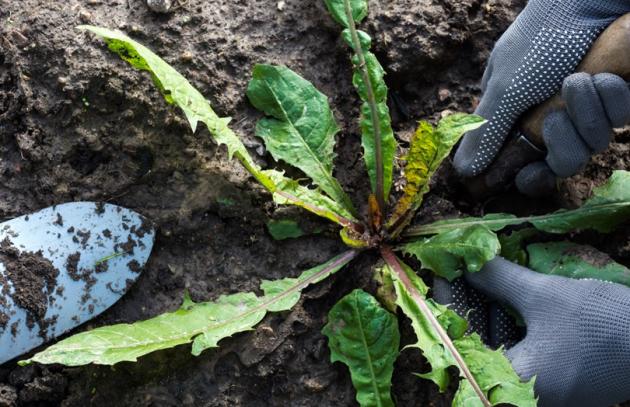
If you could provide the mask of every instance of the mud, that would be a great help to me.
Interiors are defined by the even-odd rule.
[[[0,258],[5,268],[6,281],[3,285],[3,294],[11,297],[15,304],[27,312],[27,326],[32,329],[37,324],[39,328],[38,336],[46,337],[47,328],[52,321],[45,318],[49,303],[49,293],[53,293],[56,287],[59,270],[39,252],[35,253],[31,252],[21,251],[12,244],[8,237],[0,243]],[[0,324],[3,319],[6,325],[10,316],[3,313],[0,316]],[[7,283],[13,285],[13,292],[6,293]]]
[[[154,14],[142,0],[101,0],[52,2],[43,0],[0,1],[0,220],[15,217],[50,205],[79,200],[111,202],[142,213],[160,228],[153,254],[135,286],[108,312],[75,331],[108,324],[135,321],[178,308],[187,290],[195,301],[212,300],[222,294],[257,289],[260,280],[299,275],[299,271],[323,262],[342,250],[335,228],[296,209],[276,209],[267,195],[211,141],[205,128],[192,135],[181,112],[165,104],[147,76],[133,70],[108,51],[102,42],[73,28],[79,24],[95,24],[123,30],[164,57],[206,95],[220,115],[233,117],[232,126],[264,168],[274,163],[252,132],[259,115],[246,101],[245,90],[254,63],[283,63],[300,73],[328,95],[343,132],[338,137],[336,174],[360,208],[365,209],[367,182],[360,153],[357,116],[359,106],[351,83],[349,58],[336,25],[328,18],[321,1],[285,1],[282,8],[277,0],[175,0],[168,14]],[[221,347],[193,358],[187,345],[143,357],[138,363],[71,368],[35,366],[18,368],[13,361],[0,367],[0,402],[10,397],[16,405],[175,406],[356,406],[349,375],[343,365],[331,364],[325,338],[320,332],[332,304],[358,285],[371,289],[370,268],[376,258],[361,257],[344,271],[308,290],[293,311],[269,316],[255,330],[221,341]],[[477,103],[481,74],[492,45],[526,1],[522,0],[400,0],[375,2],[364,27],[373,36],[375,50],[387,70],[394,124],[403,149],[420,118],[438,119],[445,111],[471,111]],[[418,352],[408,350],[398,359],[393,392],[399,406],[449,406],[451,395],[440,395],[434,386],[410,374],[427,370]],[[448,164],[439,173],[419,220],[454,214],[480,214],[491,207],[491,203],[474,204],[461,189]],[[565,183],[562,194],[550,200],[554,207],[573,205],[616,166],[627,166],[628,153],[622,138],[607,155],[598,158],[582,177]],[[322,233],[278,242],[272,240],[264,226],[271,217],[307,220]],[[610,237],[580,236],[628,265],[630,249],[623,230]],[[403,340],[410,342],[411,329],[403,321]],[[538,202],[523,210],[544,210]]]

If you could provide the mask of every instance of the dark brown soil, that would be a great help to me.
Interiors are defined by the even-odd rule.
[[[134,209],[155,222],[160,230],[151,258],[135,286],[111,310],[78,330],[114,323],[135,321],[177,308],[187,290],[195,301],[210,300],[226,293],[257,289],[260,280],[294,276],[301,270],[323,262],[342,250],[334,228],[295,209],[275,208],[268,195],[255,185],[242,168],[226,159],[225,151],[216,147],[204,129],[192,135],[181,112],[165,104],[147,76],[132,70],[91,36],[73,29],[77,24],[93,24],[122,29],[163,56],[208,97],[219,114],[233,117],[233,127],[264,167],[274,164],[252,132],[258,115],[244,97],[253,63],[282,63],[302,74],[329,96],[343,130],[338,139],[337,176],[360,207],[365,202],[367,183],[360,153],[357,121],[358,103],[350,81],[350,62],[337,26],[328,17],[321,1],[286,1],[282,8],[277,0],[178,0],[169,15],[153,14],[142,0],[72,0],[55,2],[43,0],[0,0],[0,218],[10,218],[54,204],[77,200],[107,201]],[[152,354],[135,363],[77,368],[34,366],[20,368],[13,361],[0,367],[0,405],[129,406],[356,406],[349,375],[344,366],[330,364],[326,340],[320,332],[332,304],[357,285],[371,288],[370,275],[375,258],[361,257],[351,267],[306,292],[293,311],[269,316],[253,331],[222,341],[220,348],[192,357],[188,345]],[[445,110],[471,111],[476,103],[483,66],[496,39],[523,6],[525,0],[398,0],[372,3],[372,10],[364,28],[374,36],[375,49],[387,70],[395,127],[404,147],[419,118],[437,119]],[[425,368],[417,352],[405,351],[398,361],[393,390],[398,406],[448,406],[450,401],[433,386],[410,375]],[[458,213],[480,213],[492,205],[470,203],[447,165],[440,172],[422,215],[428,218]],[[594,163],[583,176],[567,183],[553,206],[571,204],[616,168],[627,166],[630,155],[623,141]],[[308,219],[321,234],[274,242],[264,227],[270,217]],[[627,265],[630,258],[626,230],[608,237],[582,236]],[[540,203],[533,202],[528,209],[542,210]]]
[[[6,277],[13,287],[13,293],[8,292],[8,284],[1,281],[3,289],[1,295],[11,297],[15,304],[27,312],[27,324],[31,329],[37,324],[39,328],[39,336],[46,337],[47,328],[51,321],[47,321],[45,317],[49,302],[48,296],[56,289],[59,272],[48,259],[42,256],[41,252],[34,252],[21,251],[12,244],[9,238],[5,238],[0,244],[0,259],[4,265]],[[10,316],[0,312],[0,325],[6,326]]]

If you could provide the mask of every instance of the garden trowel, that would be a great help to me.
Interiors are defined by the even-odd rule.
[[[543,138],[543,123],[548,114],[555,110],[559,110],[565,107],[562,97],[558,94],[527,112],[521,120],[514,135],[505,145],[495,160],[484,173],[479,176],[466,180],[467,188],[474,198],[481,199],[497,193],[512,181],[518,172],[526,165],[535,161],[544,160],[546,153]],[[600,35],[576,70],[576,72],[585,72],[593,75],[600,73],[613,73],[630,82],[630,12],[615,21]]]
[[[100,314],[116,302],[136,280],[151,252],[155,233],[151,223],[135,212],[118,206],[102,203],[80,202],[54,206],[0,224],[0,363],[10,360],[62,334]]]

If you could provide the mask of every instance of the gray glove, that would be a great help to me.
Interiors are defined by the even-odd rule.
[[[543,137],[548,151],[546,161],[533,163],[523,168],[516,178],[516,185],[524,194],[536,196],[550,189],[555,183],[556,177],[566,178],[579,172],[588,162],[592,154],[604,151],[608,146],[612,138],[614,128],[622,127],[630,122],[630,90],[627,83],[621,77],[611,74],[599,74],[594,76],[584,73],[577,73],[565,78],[562,90],[562,96],[566,104],[566,110],[551,113],[544,121]]]
[[[541,407],[605,407],[630,398],[630,288],[621,285],[594,280],[577,280],[540,274],[497,257],[490,262],[478,273],[466,274],[466,279],[471,286],[491,297],[514,308],[524,319],[527,326],[527,334],[523,340],[507,351],[507,355],[519,375],[525,380],[537,375],[535,387]]]
[[[467,177],[478,175],[492,162],[520,115],[531,107],[541,103],[557,92],[565,79],[573,72],[601,31],[616,19],[630,10],[630,0],[530,0],[524,10],[499,40],[492,53],[482,81],[483,97],[475,113],[488,119],[488,124],[466,135],[455,156],[454,164],[460,174]],[[598,141],[593,144],[598,148],[608,143]],[[555,151],[552,160],[563,153]],[[557,125],[550,124],[550,131],[557,129]],[[561,173],[566,174],[568,170],[561,168]]]

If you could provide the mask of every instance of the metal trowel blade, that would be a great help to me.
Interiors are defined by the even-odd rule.
[[[151,223],[135,212],[115,205],[87,202],[79,202],[54,206],[0,224],[0,363],[13,359],[95,317],[110,307],[122,296],[138,277],[152,250],[155,233]]]

